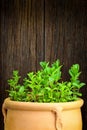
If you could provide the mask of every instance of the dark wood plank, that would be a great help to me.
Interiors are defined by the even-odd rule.
[[[36,51],[37,55],[36,53],[36,59],[37,63],[36,64],[37,70],[40,69],[40,64],[39,66],[40,61],[44,61],[45,59],[45,46],[44,48],[45,44],[44,46],[45,36],[45,30],[44,25],[45,27],[44,18],[45,20],[44,15],[44,8],[45,4],[44,6],[44,0],[38,0],[38,2],[36,4],[36,31],[37,29],[36,33],[37,37],[36,42]]]
[[[49,0],[46,0],[45,1],[45,60],[51,62],[52,57],[51,57],[53,53],[52,52],[52,46],[54,43],[53,38],[54,34],[53,30],[55,29],[55,8],[52,7],[55,6],[55,2],[57,1],[54,1],[50,0],[50,3]]]
[[[29,39],[30,43],[29,42],[30,46],[30,58],[29,56],[30,60],[29,58],[30,62],[30,67],[29,65],[30,69],[30,70],[35,71],[36,71],[36,1],[35,0],[31,0],[30,5],[31,6],[29,10],[30,12],[30,14],[28,18],[30,19],[28,19],[29,23],[28,21],[29,29],[29,37],[28,35]]]

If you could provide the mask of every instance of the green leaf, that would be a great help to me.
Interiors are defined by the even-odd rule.
[[[24,86],[20,86],[19,93],[23,93],[25,89],[24,90]]]

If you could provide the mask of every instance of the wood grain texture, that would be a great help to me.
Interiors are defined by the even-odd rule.
[[[59,58],[62,64],[64,65],[63,70],[63,80],[67,80],[69,79],[68,70],[70,66],[74,63],[78,63],[80,64],[82,73],[81,80],[87,83],[87,77],[86,79],[87,71],[87,1],[85,0],[64,0],[66,1],[58,0],[37,0],[23,0],[1,0],[0,3],[0,69],[0,103],[0,107],[1,108],[4,98],[8,96],[8,95],[5,90],[8,88],[7,81],[11,76],[14,69],[18,69],[23,79],[27,72],[32,71],[36,71],[40,68],[39,63],[40,61],[44,60],[48,61],[52,63],[55,60]],[[87,93],[87,88],[85,87],[80,90],[83,94],[83,98],[85,102],[84,106],[82,107],[83,123],[83,130],[87,130]],[[0,129],[3,130],[3,118],[2,114],[1,109],[0,110]]]

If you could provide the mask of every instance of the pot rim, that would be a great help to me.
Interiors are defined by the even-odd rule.
[[[10,109],[23,110],[38,110],[36,111],[40,110],[44,110],[43,111],[47,110],[51,110],[53,107],[58,108],[56,107],[60,107],[64,110],[67,110],[72,109],[81,108],[84,103],[84,100],[80,98],[79,99],[75,101],[67,102],[53,103],[45,103],[31,102],[27,102],[13,101],[9,99],[11,98],[7,98],[5,99],[3,104],[6,109]]]

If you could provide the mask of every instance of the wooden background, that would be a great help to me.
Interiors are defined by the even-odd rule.
[[[87,77],[86,79],[87,73],[87,0],[1,0],[0,3],[0,130],[3,130],[3,118],[1,110],[1,108],[3,101],[8,95],[5,90],[8,88],[7,81],[11,76],[14,69],[18,69],[23,78],[29,70],[30,71],[35,71],[39,69],[40,68],[39,63],[40,61],[45,60],[51,62],[51,63],[57,59],[60,59],[61,63],[64,65],[63,70],[64,74],[63,75],[63,79],[66,80],[69,78],[67,73],[70,66],[74,63],[79,63],[81,67],[82,74],[80,78],[81,78],[82,81],[87,83]],[[80,90],[83,94],[83,98],[85,102],[83,108],[82,106],[83,126],[83,130],[87,130],[87,88],[86,86]]]

